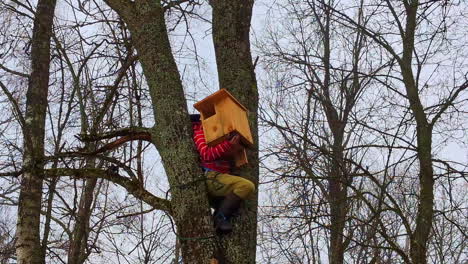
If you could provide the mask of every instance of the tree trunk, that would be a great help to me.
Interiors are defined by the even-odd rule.
[[[16,235],[16,248],[17,260],[19,264],[34,263],[45,263],[45,257],[42,253],[40,239],[40,215],[41,207],[44,159],[44,145],[45,123],[49,79],[50,57],[50,40],[52,32],[53,19],[56,2],[55,0],[39,0],[36,11],[34,22],[31,50],[31,75],[26,96],[26,107],[24,133],[24,148],[23,165],[24,171],[21,181],[21,186],[18,209],[18,215]]]
[[[325,99],[321,102],[325,110],[328,124],[333,135],[333,144],[331,147],[329,170],[328,191],[328,195],[327,199],[330,204],[330,245],[328,255],[331,264],[340,264],[344,263],[345,242],[344,235],[344,231],[347,212],[347,180],[344,163],[344,149],[343,144],[345,121],[340,120],[337,111],[332,104],[328,89],[329,85],[329,78],[325,78],[324,89]],[[330,69],[328,57],[326,65],[326,69]],[[326,76],[329,76],[328,71]],[[347,100],[353,100],[349,98]]]
[[[258,127],[257,123],[258,109],[258,93],[254,67],[251,54],[249,37],[253,4],[254,0],[214,0],[209,2],[213,9],[213,36],[220,88],[227,88],[249,111],[249,123],[255,144],[248,152],[249,165],[239,171],[240,175],[250,180],[258,187],[258,164]],[[258,200],[258,192],[246,202],[246,205],[239,218],[234,220],[234,230],[232,234],[221,240],[227,262],[236,264],[255,263],[256,255],[257,208]]]
[[[331,32],[330,28],[331,16],[331,10],[326,6],[325,11],[326,16],[322,33],[324,36],[323,41],[324,51],[323,59],[325,74],[322,88],[324,97],[320,102],[324,109],[326,116],[328,125],[333,135],[333,144],[331,147],[330,160],[331,160],[329,169],[330,173],[328,183],[328,201],[330,204],[330,245],[328,255],[331,264],[343,264],[345,248],[344,241],[344,232],[347,209],[347,188],[343,160],[344,154],[343,141],[345,130],[344,130],[347,120],[341,120],[337,109],[333,105],[330,93],[331,81],[331,65],[330,61],[331,53]],[[353,100],[353,98],[346,98],[346,100]]]
[[[331,264],[340,264],[344,263],[344,254],[345,250],[344,239],[344,232],[347,210],[347,187],[345,183],[346,181],[343,164],[343,154],[342,141],[333,145],[333,152],[330,158],[332,159],[330,169],[329,190],[330,216],[330,241],[329,256]]]
[[[128,24],[149,88],[154,111],[155,126],[152,131],[152,139],[155,144],[160,155],[169,181],[172,207],[171,214],[177,227],[177,235],[181,245],[182,256],[184,263],[207,264],[213,253],[215,244],[210,211],[206,194],[205,180],[199,167],[197,155],[192,138],[192,131],[180,76],[171,49],[164,17],[164,11],[160,3],[151,0],[134,2],[115,0],[107,0],[107,2],[123,19]]]
[[[410,236],[411,253],[410,254],[413,263],[422,264],[427,263],[427,246],[429,239],[430,232],[432,228],[433,218],[434,213],[433,209],[434,203],[434,180],[432,158],[432,128],[428,121],[425,111],[419,96],[419,92],[412,69],[412,61],[414,49],[414,40],[417,24],[417,20],[418,0],[405,4],[406,12],[406,19],[405,34],[403,37],[403,55],[400,62],[400,66],[411,110],[416,122],[416,132],[418,148],[417,151],[420,169],[420,186],[418,207],[414,232]]]
[[[88,256],[86,251],[88,239],[89,231],[89,222],[92,210],[91,208],[94,197],[94,190],[97,182],[97,178],[92,179],[87,179],[85,185],[83,189],[75,224],[73,231],[73,236],[71,239],[70,248],[68,256],[68,264],[80,264],[84,263]],[[95,168],[94,164],[87,167]],[[95,161],[90,161],[93,163]]]

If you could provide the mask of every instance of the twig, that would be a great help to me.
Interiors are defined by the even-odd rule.
[[[116,218],[119,219],[127,217],[131,217],[144,214],[149,213],[155,210],[157,208],[150,208],[152,209],[145,210],[140,212],[129,214],[117,216]]]

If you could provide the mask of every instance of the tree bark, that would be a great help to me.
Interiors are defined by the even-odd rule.
[[[171,213],[177,228],[177,235],[181,245],[181,250],[184,263],[208,263],[214,251],[214,231],[212,227],[211,217],[206,194],[205,180],[198,164],[198,158],[192,139],[192,131],[180,76],[171,49],[164,17],[164,10],[159,2],[151,0],[146,0],[135,2],[120,0],[107,0],[106,2],[120,15],[127,24],[132,35],[132,39],[138,54],[149,87],[154,113],[155,124],[152,130],[152,138],[161,156],[170,186],[171,202],[172,206]]]
[[[344,239],[344,233],[347,210],[347,187],[345,183],[346,179],[343,170],[343,151],[342,142],[334,142],[331,158],[330,173],[328,182],[329,188],[328,200],[330,204],[330,244],[329,255],[330,263],[335,264],[340,264],[344,263],[344,254],[345,250]]]
[[[19,199],[16,238],[16,248],[17,260],[19,264],[34,263],[45,263],[45,257],[41,250],[40,235],[40,217],[42,193],[44,158],[44,145],[45,123],[49,79],[50,57],[50,40],[52,32],[53,20],[56,0],[39,0],[35,14],[31,50],[31,61],[32,69],[26,96],[26,106],[24,134],[24,147],[23,164],[24,172],[21,181],[21,187]]]
[[[411,258],[413,263],[422,264],[427,263],[427,245],[432,227],[434,211],[434,176],[432,160],[432,127],[429,123],[421,101],[419,97],[419,92],[412,69],[412,61],[414,49],[414,40],[417,24],[417,19],[418,1],[414,1],[409,3],[405,3],[406,15],[406,22],[405,33],[403,37],[403,55],[400,62],[400,66],[411,110],[416,120],[416,132],[418,148],[417,151],[420,170],[419,174],[420,181],[419,200],[416,219],[416,226],[414,231],[410,236]]]
[[[338,114],[338,110],[334,107],[330,93],[331,67],[330,59],[331,55],[331,41],[330,30],[331,10],[325,6],[325,10],[326,17],[322,28],[324,52],[323,59],[325,74],[322,88],[323,92],[323,98],[320,103],[322,104],[326,115],[328,125],[333,135],[333,141],[331,147],[330,161],[328,187],[328,201],[330,204],[330,245],[328,255],[331,264],[340,264],[344,263],[344,254],[345,250],[344,239],[344,232],[347,210],[347,195],[346,176],[344,172],[344,161],[343,163],[344,151],[343,140],[345,131],[344,129],[347,121],[346,117],[349,113],[343,114],[343,118]],[[355,98],[347,97],[346,100],[347,102],[355,100]]]
[[[94,199],[94,191],[97,181],[97,177],[92,179],[87,179],[85,185],[83,189],[75,224],[73,231],[73,236],[71,239],[70,248],[68,256],[68,264],[81,264],[85,262],[88,256],[87,251],[86,253],[89,231],[89,222],[92,211],[92,203]],[[94,168],[94,159],[88,167]]]
[[[249,165],[239,171],[240,175],[250,180],[258,187],[259,164],[258,154],[258,94],[257,85],[251,53],[249,37],[253,4],[254,0],[214,0],[209,2],[213,9],[212,27],[218,74],[220,88],[224,88],[230,91],[249,111],[249,123],[255,144],[248,152]],[[234,220],[234,232],[221,240],[222,246],[227,263],[241,264],[246,263],[255,263],[256,257],[257,213],[258,191],[247,202],[239,217]]]

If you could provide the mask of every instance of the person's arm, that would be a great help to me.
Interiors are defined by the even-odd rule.
[[[229,140],[225,140],[215,146],[211,147],[206,144],[206,140],[202,130],[201,125],[198,129],[194,129],[194,141],[197,149],[200,155],[202,160],[207,161],[212,161],[217,160],[223,157],[231,151],[232,145]]]
[[[236,132],[235,132],[228,136],[229,143],[230,142],[231,143],[231,147],[223,154],[223,158],[230,159],[235,159],[235,157],[238,153],[244,149],[244,147],[241,143],[241,139],[240,135]]]

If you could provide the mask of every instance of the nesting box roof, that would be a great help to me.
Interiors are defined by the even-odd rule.
[[[227,97],[228,97],[234,101],[237,105],[243,109],[243,110],[248,111],[246,107],[245,107],[225,89],[220,89],[220,90],[212,94],[200,101],[194,104],[194,108],[201,112],[203,110],[203,106],[208,105],[213,105],[217,102]]]

